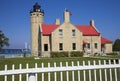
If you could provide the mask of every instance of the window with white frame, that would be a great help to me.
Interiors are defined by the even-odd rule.
[[[73,37],[76,36],[76,32],[75,29],[72,29],[72,35]]]
[[[63,37],[63,30],[61,29],[59,29],[59,37]]]

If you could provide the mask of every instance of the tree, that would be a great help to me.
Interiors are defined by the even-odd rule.
[[[5,46],[9,46],[9,40],[4,34],[1,29],[0,31],[0,50]]]
[[[120,39],[116,39],[113,45],[113,51],[120,51]]]

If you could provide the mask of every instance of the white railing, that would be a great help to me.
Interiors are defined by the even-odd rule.
[[[105,60],[103,61],[99,60],[98,62],[94,61],[92,62],[88,61],[88,62],[83,61],[82,64],[78,61],[77,63],[71,62],[71,64],[67,62],[66,62],[64,66],[62,62],[61,62],[58,64],[56,64],[56,61],[52,67],[50,63],[48,63],[47,67],[45,67],[43,62],[40,67],[39,68],[37,63],[35,63],[35,67],[33,68],[29,68],[29,66],[30,65],[26,64],[26,68],[22,68],[22,66],[23,65],[19,64],[19,69],[15,69],[15,65],[13,63],[12,68],[13,69],[9,70],[8,69],[7,65],[5,65],[5,70],[1,70],[0,72],[0,76],[4,77],[4,81],[15,81],[15,75],[18,74],[18,79],[17,81],[47,81],[45,80],[49,81],[120,81],[120,59],[118,60],[112,60],[112,63],[111,60],[107,61]],[[26,76],[25,80],[22,79],[22,75],[23,77],[25,73]],[[12,75],[12,79],[10,80],[9,79],[8,75]],[[51,80],[51,75],[53,79],[54,80]],[[1,79],[0,77],[0,81],[2,81]],[[40,75],[41,77],[37,76]]]

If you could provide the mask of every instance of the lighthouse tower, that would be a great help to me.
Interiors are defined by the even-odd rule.
[[[41,6],[37,3],[36,2],[34,6],[33,4],[33,8],[30,12],[30,17],[31,31],[31,52],[32,56],[38,56],[40,52],[39,49],[40,51],[39,47],[39,43],[40,35],[39,33],[40,33],[39,29],[39,25],[43,23],[44,23],[44,12],[41,8]]]

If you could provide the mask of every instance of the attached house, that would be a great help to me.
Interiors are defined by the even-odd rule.
[[[70,22],[70,12],[67,10],[64,11],[64,21],[61,25],[59,19],[56,19],[56,20],[55,24],[45,24],[44,21],[44,12],[41,8],[41,6],[36,3],[33,7],[33,11],[32,9],[30,13],[31,23],[31,53],[33,56],[37,56],[50,57],[51,53],[51,52],[55,52],[68,51],[68,52],[75,51],[82,51],[86,54],[104,53],[108,53],[112,52],[112,41],[101,36],[100,32],[97,29],[94,24],[94,20],[92,20],[90,21],[90,25],[75,25]]]

